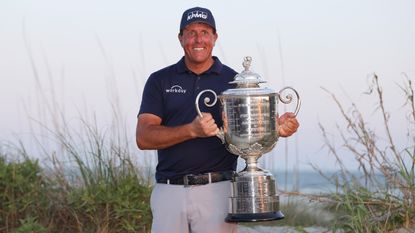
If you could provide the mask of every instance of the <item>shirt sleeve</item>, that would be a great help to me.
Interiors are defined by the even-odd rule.
[[[143,92],[142,97],[140,109],[138,115],[145,113],[150,113],[159,116],[161,119],[163,116],[163,94],[161,86],[162,86],[160,78],[156,78],[155,76],[151,75],[146,82]]]

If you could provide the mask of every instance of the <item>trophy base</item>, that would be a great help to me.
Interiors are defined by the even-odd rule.
[[[279,208],[279,197],[276,192],[276,185],[274,177],[267,171],[259,169],[255,171],[244,171],[234,174],[231,184],[232,188],[231,191],[231,195],[229,198],[229,211],[227,216],[225,219],[226,222],[250,222],[269,221],[282,219],[285,218]]]
[[[254,222],[267,221],[280,220],[284,218],[284,214],[280,211],[276,211],[278,212],[260,213],[255,213],[235,214],[228,214],[226,218],[225,219],[226,222]]]

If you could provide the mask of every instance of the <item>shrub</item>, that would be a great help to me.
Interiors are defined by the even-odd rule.
[[[13,233],[47,233],[46,229],[35,220],[35,218],[30,217],[22,220],[20,220],[21,226],[14,230]]]
[[[38,162],[27,159],[20,162],[7,162],[5,157],[0,157],[0,232],[8,232],[20,224],[19,220],[24,219],[29,216],[38,216],[41,218],[45,217],[48,211],[48,200],[45,194],[47,189],[47,183],[42,175],[42,171],[38,164]]]

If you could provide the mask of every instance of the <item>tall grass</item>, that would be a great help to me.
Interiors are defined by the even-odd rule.
[[[112,110],[110,116],[110,124],[100,122],[94,110],[89,116],[88,106],[79,113],[79,117],[68,119],[64,106],[60,106],[57,93],[64,93],[64,90],[56,90],[54,79],[45,56],[46,71],[44,75],[34,58],[29,41],[25,36],[25,42],[32,68],[36,91],[35,98],[26,106],[34,106],[35,115],[27,108],[29,135],[29,140],[17,138],[17,142],[1,142],[0,147],[0,232],[37,232],[76,233],[149,232],[151,220],[149,201],[152,183],[150,169],[137,162],[138,151],[130,143],[134,138],[128,134],[129,130],[121,116],[120,106],[116,96],[109,96],[114,99],[110,104]],[[49,86],[45,86],[44,78],[49,78]],[[116,80],[111,71],[111,78]]]
[[[88,117],[86,111],[78,118],[68,121],[62,109],[56,102],[52,91],[52,97],[41,92],[39,100],[44,105],[39,105],[39,117],[30,117],[30,150],[25,141],[19,139],[17,143],[9,142],[3,142],[0,156],[0,232],[23,232],[32,229],[36,232],[43,228],[46,232],[72,233],[77,232],[81,233],[134,232],[148,232],[151,221],[151,213],[149,205],[149,200],[152,183],[148,171],[138,164],[136,159],[137,151],[132,151],[128,131],[123,125],[115,113],[110,125],[99,124],[96,116]],[[43,160],[41,166],[36,158]],[[43,89],[40,85],[39,90]]]
[[[382,128],[376,128],[364,119],[362,111],[353,102],[348,111],[334,94],[326,90],[330,94],[342,116],[346,127],[337,127],[337,135],[341,142],[341,150],[331,139],[331,133],[320,123],[320,128],[327,148],[330,154],[334,156],[339,167],[339,172],[334,175],[328,175],[323,172],[320,173],[325,176],[338,187],[338,191],[333,193],[328,196],[333,211],[337,212],[337,220],[333,227],[343,229],[347,232],[390,232],[400,228],[413,229],[415,218],[415,172],[414,165],[415,157],[413,140],[415,132],[409,128],[407,134],[410,144],[398,149],[397,140],[391,132],[391,114],[385,106],[385,96],[377,75],[373,75],[372,82],[368,94],[375,97],[377,101],[376,114],[383,123]],[[407,78],[404,84],[400,87],[403,93],[407,113],[405,117],[409,125],[413,125],[415,121],[415,113],[414,90],[411,80]],[[344,160],[349,158],[346,154],[353,155],[358,167],[359,173],[352,171],[345,165]],[[404,134],[406,132],[398,132]]]
[[[100,132],[97,126],[85,124],[84,127],[86,134],[79,134],[77,139],[68,131],[51,131],[60,149],[59,151],[53,151],[48,155],[52,162],[51,167],[40,167],[37,161],[28,155],[23,145],[4,145],[0,157],[0,232],[10,232],[22,230],[37,224],[49,232],[148,232],[151,219],[151,214],[149,204],[149,199],[151,188],[150,178],[142,176],[140,169],[129,156],[133,155],[124,147],[108,139],[108,136]],[[70,158],[68,163],[63,163],[65,157]],[[85,146],[80,146],[79,141],[85,141]]]

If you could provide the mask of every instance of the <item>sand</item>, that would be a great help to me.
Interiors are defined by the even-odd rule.
[[[297,229],[297,231],[295,227],[283,226],[285,227],[278,226],[280,227],[260,226],[255,226],[251,227],[239,225],[238,228],[238,233],[305,233],[303,232],[312,233],[327,233],[332,231],[330,230],[325,228],[319,227],[305,227],[301,229]]]

